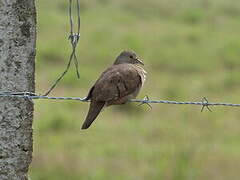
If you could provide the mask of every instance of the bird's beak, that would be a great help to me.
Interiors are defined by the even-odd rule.
[[[138,63],[144,66],[144,64],[142,60],[138,58],[136,58],[136,63]]]

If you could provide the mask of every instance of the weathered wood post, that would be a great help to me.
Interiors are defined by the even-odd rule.
[[[36,33],[36,19],[35,0],[0,0],[0,91],[29,91],[34,92],[35,89],[34,84],[35,61]],[[28,171],[32,158],[32,132],[33,110],[33,102],[27,99],[13,98],[5,97],[0,99],[0,180],[28,180]]]

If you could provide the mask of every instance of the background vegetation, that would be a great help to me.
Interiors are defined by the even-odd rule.
[[[30,175],[32,180],[64,180],[95,179],[99,180],[114,179],[160,179],[181,180],[190,179],[221,180],[240,179],[240,112],[238,108],[212,108],[213,112],[200,112],[200,107],[167,105],[154,105],[152,111],[146,106],[138,106],[134,104],[113,107],[105,109],[91,128],[86,131],[79,131],[88,109],[88,103],[40,100],[36,100],[35,107],[34,134],[34,157]],[[148,79],[138,98],[143,98],[146,94],[152,99],[186,100],[199,101],[204,95],[211,101],[240,103],[240,1],[232,0],[95,0],[81,0],[81,39],[77,51],[80,62],[81,79],[76,79],[74,67],[52,94],[56,96],[75,96],[84,97],[101,72],[110,65],[122,49],[134,49],[145,62],[145,68],[148,72]],[[44,93],[65,67],[71,50],[67,38],[69,34],[68,11],[68,0],[41,0],[37,2],[38,12],[38,33],[37,56],[36,73],[37,93]]]

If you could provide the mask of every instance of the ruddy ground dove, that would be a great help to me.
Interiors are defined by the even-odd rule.
[[[139,65],[144,65],[142,61],[138,58],[135,52],[131,51],[122,51],[116,59],[113,65],[103,72],[99,78],[90,90],[85,100],[91,100],[90,105],[88,113],[86,118],[82,126],[82,129],[88,129],[92,123],[96,118],[104,106],[116,105],[125,104],[128,100],[136,97],[144,83],[146,75],[146,71]]]

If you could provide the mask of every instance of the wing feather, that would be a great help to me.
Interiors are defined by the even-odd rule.
[[[112,101],[129,95],[133,93],[142,86],[142,80],[141,76],[138,71],[133,65],[125,64],[121,64],[117,65],[114,65],[106,70],[100,77],[90,91],[88,96],[97,101]]]

